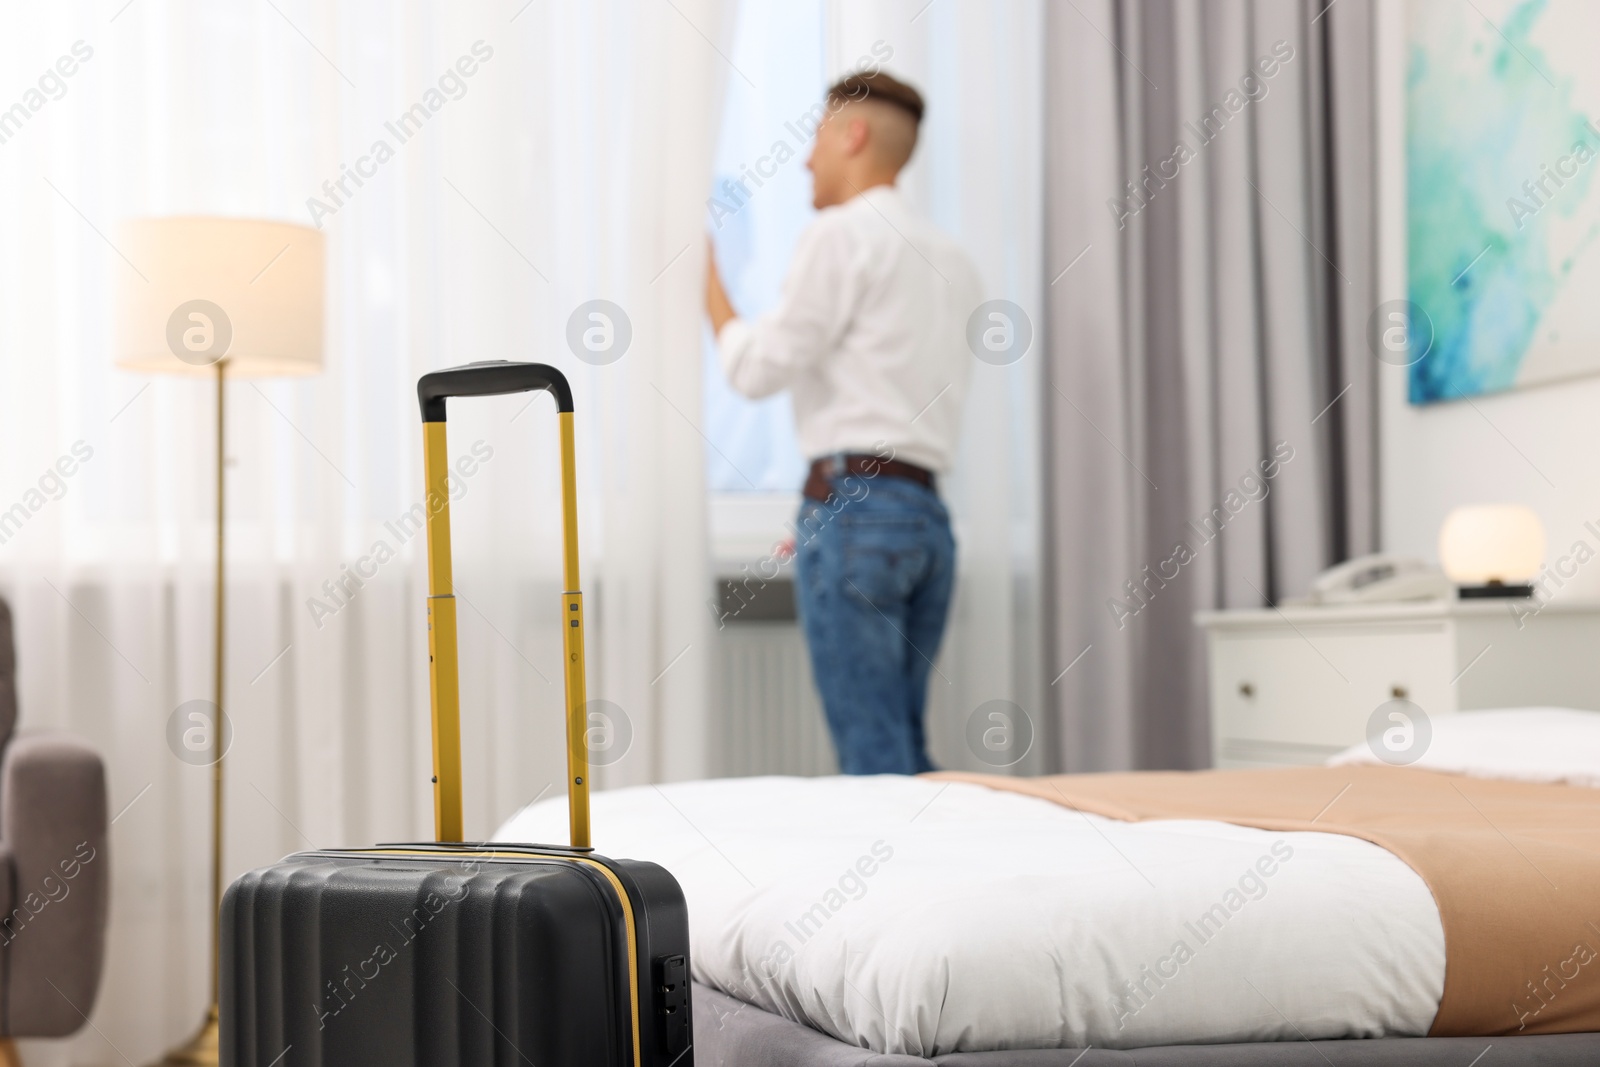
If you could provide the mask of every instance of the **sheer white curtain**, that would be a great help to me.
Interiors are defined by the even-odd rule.
[[[975,259],[986,284],[986,299],[1006,299],[1021,307],[1034,334],[1034,346],[1015,362],[1002,366],[975,361],[956,468],[944,491],[953,515],[958,546],[958,579],[950,626],[930,684],[928,735],[931,755],[939,765],[995,771],[969,746],[967,726],[974,712],[993,701],[1009,701],[1021,712],[1017,727],[1034,732],[1033,748],[1012,771],[1036,769],[1043,754],[1038,735],[1050,676],[1041,661],[1039,428],[1042,322],[1042,161],[1043,7],[1035,0],[1001,4],[940,0],[829,0],[830,79],[857,68],[879,48],[893,50],[883,68],[916,84],[928,100],[921,142],[900,184],[913,203],[959,240]]]
[[[205,1002],[209,771],[180,763],[164,742],[168,715],[211,690],[212,390],[194,381],[143,379],[110,370],[108,306],[127,263],[113,244],[119,217],[164,214],[225,214],[321,223],[328,237],[326,370],[315,379],[228,385],[229,715],[233,723],[225,864],[230,875],[300,848],[426,837],[431,827],[421,540],[393,522],[421,496],[415,380],[426,369],[484,358],[540,359],[565,369],[577,390],[584,559],[591,625],[590,696],[612,702],[618,760],[596,773],[600,783],[696,776],[704,770],[706,532],[699,345],[703,215],[728,30],[721,0],[407,3],[291,0],[257,4],[141,1],[5,6],[0,89],[28,112],[0,143],[0,510],[23,502],[28,517],[0,546],[0,589],[17,614],[22,729],[71,729],[106,754],[115,808],[111,945],[93,1031],[30,1051],[30,1063],[145,1061],[195,1026]],[[548,400],[507,397],[454,407],[451,452],[487,454],[453,506],[462,633],[468,835],[481,834],[561,779],[555,420]],[[621,306],[632,341],[616,361],[578,360],[566,341],[573,312],[596,298]],[[342,605],[324,589],[382,541],[396,553]],[[39,481],[79,440],[93,453],[69,479]],[[69,78],[37,80],[81,40],[93,53]]]

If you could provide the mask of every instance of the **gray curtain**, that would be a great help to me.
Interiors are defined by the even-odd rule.
[[[1368,0],[1073,0],[1048,6],[1045,411],[1051,722],[1050,754],[1059,769],[1192,768],[1210,763],[1204,642],[1192,619],[1197,609],[1261,607],[1304,592],[1319,569],[1376,546],[1376,362],[1365,341],[1366,320],[1376,304],[1373,20]]]

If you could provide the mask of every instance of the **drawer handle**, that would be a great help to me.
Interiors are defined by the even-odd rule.
[[[1240,682],[1238,689],[1241,695],[1249,699],[1255,695],[1255,689],[1252,683],[1246,681]]]
[[[1395,699],[1407,699],[1409,694],[1406,686],[1397,684],[1391,687],[1391,696]]]

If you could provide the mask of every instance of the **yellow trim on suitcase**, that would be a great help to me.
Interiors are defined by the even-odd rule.
[[[626,890],[613,872],[603,864],[595,860],[578,857],[539,855],[537,859],[543,861],[568,862],[586,865],[600,872],[611,885],[624,912],[627,950],[634,1067],[642,1067],[642,1054],[639,1009],[639,976],[637,934],[633,909]],[[403,855],[438,860],[443,854],[455,858],[478,858],[499,859],[526,855],[519,853],[503,853],[496,851],[453,851],[446,853],[400,849],[362,849],[361,854]]]
[[[630,900],[620,881],[611,870],[597,861],[573,857],[572,862],[583,863],[596,869],[611,883],[624,911],[626,933],[628,944],[628,961],[632,1036],[635,1067],[642,1067],[642,1056],[639,1011],[639,978],[637,940],[634,916]]]

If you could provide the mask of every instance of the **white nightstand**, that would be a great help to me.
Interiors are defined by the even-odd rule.
[[[1600,710],[1600,602],[1550,603],[1519,622],[1506,600],[1469,600],[1197,613],[1195,623],[1207,632],[1213,761],[1217,767],[1252,767],[1315,763],[1364,739],[1369,718],[1380,705],[1397,697],[1411,700],[1431,718],[1481,708],[1548,705]]]

